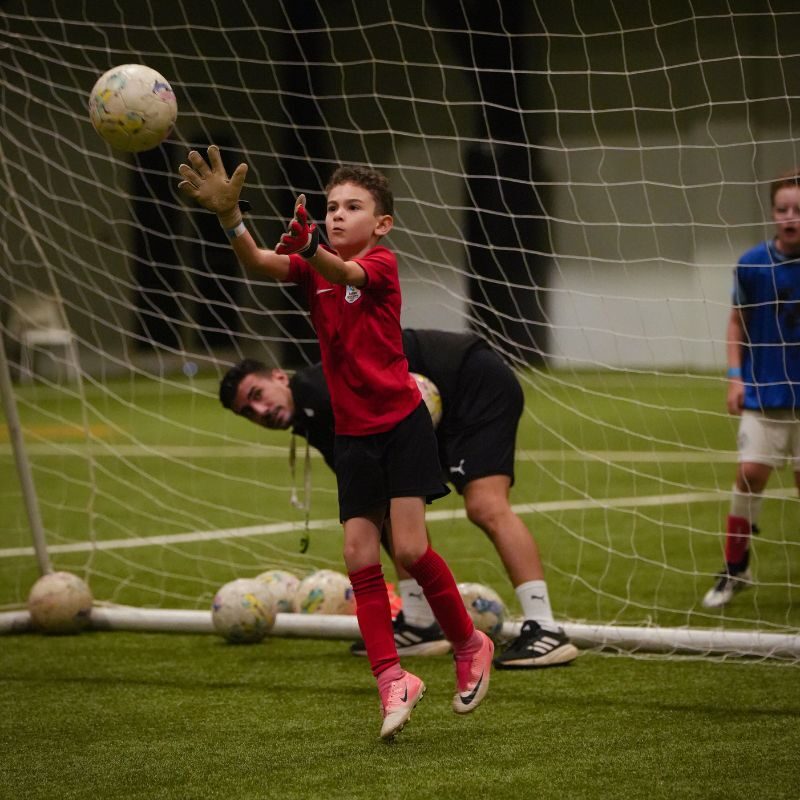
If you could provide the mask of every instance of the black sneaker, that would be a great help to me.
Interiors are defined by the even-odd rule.
[[[499,669],[529,669],[568,664],[578,656],[578,650],[569,640],[563,630],[553,631],[543,628],[535,620],[528,620],[523,623],[519,636],[510,642],[494,660],[495,667]]]
[[[410,655],[438,655],[448,653],[451,648],[450,642],[446,639],[439,625],[435,622],[426,627],[418,627],[406,623],[402,611],[400,611],[393,623],[395,643],[399,656]],[[363,640],[359,639],[351,645],[350,651],[353,655],[362,656],[367,655]]]

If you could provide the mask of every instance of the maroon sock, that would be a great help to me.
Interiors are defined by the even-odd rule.
[[[381,565],[379,563],[348,573],[356,601],[356,614],[361,634],[364,641],[372,672],[375,677],[391,667],[400,664],[396,648],[392,623],[390,605]]]
[[[744,561],[748,550],[751,532],[751,525],[750,521],[744,518],[730,515],[727,518],[725,550],[725,560],[729,567],[739,565]]]
[[[446,637],[456,649],[470,639],[474,631],[474,626],[458,590],[454,577],[445,561],[429,547],[423,556],[408,568],[408,572],[412,575],[421,587],[438,623],[441,627]]]

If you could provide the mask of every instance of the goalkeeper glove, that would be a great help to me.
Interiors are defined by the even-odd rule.
[[[305,205],[306,199],[302,193],[296,200],[294,216],[288,227],[287,231],[281,238],[275,249],[275,253],[288,255],[297,254],[306,259],[313,257],[319,246],[319,232],[315,224],[309,222],[308,215]]]
[[[242,215],[239,204],[239,198],[248,168],[246,164],[239,164],[229,179],[222,160],[219,148],[212,144],[208,149],[208,162],[196,151],[190,151],[188,155],[189,164],[181,164],[177,170],[184,179],[178,184],[178,188],[205,208],[217,214],[220,223],[225,230],[235,229],[242,221]]]

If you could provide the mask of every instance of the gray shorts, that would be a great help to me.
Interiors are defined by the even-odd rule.
[[[777,469],[782,468],[788,464],[795,472],[800,471],[800,419],[796,410],[776,410],[761,412],[744,410],[741,417],[737,439],[738,461],[765,465]]]

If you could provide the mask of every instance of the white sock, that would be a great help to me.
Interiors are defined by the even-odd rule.
[[[738,491],[736,485],[733,485],[730,509],[731,515],[749,520],[751,526],[757,524],[760,515],[763,499],[763,495]]]
[[[415,579],[411,578],[398,581],[398,591],[402,601],[402,611],[406,622],[417,627],[428,627],[434,622],[435,618],[422,589]]]
[[[534,620],[546,629],[557,631],[559,627],[554,621],[548,595],[547,586],[545,580],[536,580],[526,582],[515,587],[515,592],[523,611],[524,619],[529,620]]]

